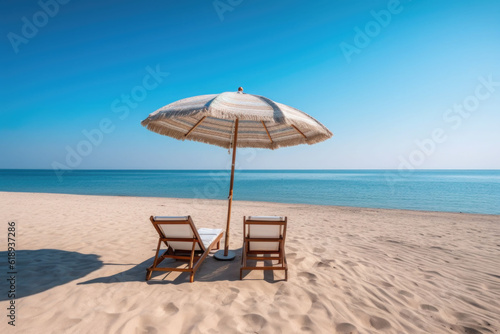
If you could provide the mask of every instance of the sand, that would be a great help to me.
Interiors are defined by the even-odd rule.
[[[188,274],[154,274],[151,281],[145,282],[146,267],[151,264],[158,238],[148,219],[150,215],[191,215],[198,227],[224,228],[227,202],[185,199],[91,196],[0,192],[1,253],[0,333],[333,333],[500,333],[500,216],[267,203],[234,201],[230,248],[237,251],[237,260],[230,262],[220,262],[208,257],[190,284]],[[287,215],[289,220],[286,249],[289,266],[289,281],[283,281],[284,273],[252,271],[240,282],[239,273],[243,215]],[[7,269],[7,221],[16,221],[17,276],[16,327],[8,326]]]

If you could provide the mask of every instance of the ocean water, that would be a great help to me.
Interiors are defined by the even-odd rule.
[[[500,214],[500,170],[431,170],[402,172],[394,170],[236,170],[233,199],[240,200],[379,208],[384,208],[494,214]],[[52,170],[0,170],[0,191],[62,193],[73,194],[166,197],[209,199],[227,199],[230,174],[229,170],[85,170],[67,172],[59,179]]]

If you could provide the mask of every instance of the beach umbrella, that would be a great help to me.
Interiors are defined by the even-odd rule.
[[[235,161],[237,147],[248,147],[274,149],[302,144],[313,144],[329,139],[333,135],[326,127],[304,112],[261,96],[244,93],[241,87],[235,92],[226,92],[219,94],[204,95],[183,99],[167,105],[150,114],[141,124],[151,131],[181,140],[191,140],[215,145],[228,149],[232,149],[232,159],[224,249],[215,254],[215,258],[221,260],[232,260],[235,256],[234,252],[229,251],[229,233],[233,192]]]

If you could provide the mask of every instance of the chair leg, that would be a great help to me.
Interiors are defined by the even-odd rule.
[[[161,244],[161,237],[158,242],[158,243],[154,259],[153,264],[151,267],[147,268],[146,279],[146,281],[150,280],[152,275],[153,268],[154,268],[165,258],[158,258],[159,253]]]
[[[243,269],[240,269],[240,280],[242,280],[242,273]]]
[[[190,282],[193,283],[194,281],[194,273],[193,271],[190,275]]]
[[[288,279],[288,267],[287,263],[286,256],[287,255],[283,254],[283,265],[285,268],[285,281],[289,280]]]

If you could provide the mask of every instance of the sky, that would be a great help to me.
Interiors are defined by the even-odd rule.
[[[264,96],[308,113],[330,129],[334,137],[322,143],[272,150],[258,149],[238,149],[238,167],[246,169],[500,169],[500,2],[496,0],[387,1],[315,0],[230,0],[142,1],[12,0],[1,2],[0,85],[0,168],[69,169],[227,169],[231,158],[227,150],[198,142],[180,141],[148,131],[139,123],[156,109],[182,98],[233,91],[242,86],[246,93]]]

